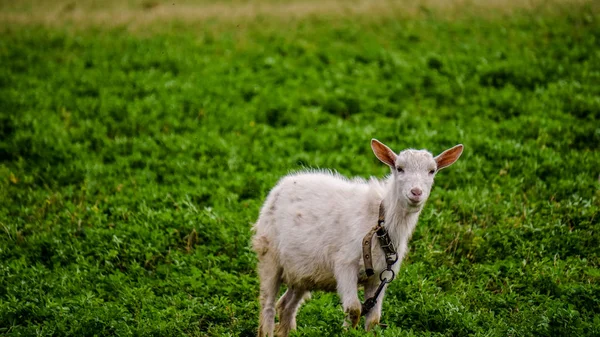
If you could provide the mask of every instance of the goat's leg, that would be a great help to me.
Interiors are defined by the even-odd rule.
[[[386,284],[379,295],[377,301],[375,305],[365,317],[365,330],[369,331],[372,328],[379,324],[380,320],[383,300],[385,292],[387,288],[387,284]],[[365,285],[365,300],[373,296],[380,283],[379,277],[372,277],[372,280]]]
[[[279,324],[276,330],[277,336],[282,337],[288,336],[290,331],[296,329],[296,314],[304,299],[309,297],[309,292],[301,289],[290,287],[277,303],[277,310],[279,318]]]
[[[344,326],[347,326],[349,321],[354,329],[359,323],[361,312],[361,305],[358,296],[358,264],[355,265],[340,265],[335,268],[335,276],[337,284],[337,291],[342,303],[342,307],[347,315],[347,319],[344,323]]]
[[[259,320],[259,324],[258,337],[270,337],[274,336],[275,316],[275,302],[281,283],[281,278],[282,270],[278,265],[276,258],[271,252],[266,252],[265,254],[259,257],[258,268],[258,272],[260,279],[260,300],[261,310]]]

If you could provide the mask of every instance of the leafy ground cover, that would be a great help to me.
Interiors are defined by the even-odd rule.
[[[132,32],[122,26],[78,28],[70,25],[10,21],[0,37],[0,335],[109,336],[252,336],[257,329],[258,285],[255,254],[249,249],[250,228],[267,193],[283,174],[306,167],[332,168],[347,176],[383,176],[388,173],[372,154],[368,143],[374,136],[398,150],[411,146],[438,152],[459,142],[466,145],[462,160],[440,175],[411,242],[411,250],[385,300],[383,320],[389,327],[376,333],[389,336],[600,336],[600,191],[600,26],[595,6],[577,3],[554,11],[526,10],[491,19],[468,15],[451,19],[422,7],[419,14],[388,13],[380,19],[358,14],[274,20],[258,16],[239,25],[231,21],[174,22]],[[297,336],[372,335],[359,331],[341,331],[343,316],[336,295],[316,292],[299,313]]]

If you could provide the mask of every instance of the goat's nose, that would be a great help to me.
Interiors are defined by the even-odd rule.
[[[413,188],[412,190],[411,188],[411,193],[416,196],[421,196],[422,194],[422,190],[418,188]]]

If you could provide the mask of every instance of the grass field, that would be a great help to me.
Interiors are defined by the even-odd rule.
[[[2,2],[0,13],[0,336],[254,336],[258,315],[256,257],[250,248],[250,228],[269,189],[286,173],[308,167],[334,169],[347,176],[386,176],[388,169],[373,156],[368,142],[375,137],[396,149],[425,147],[435,153],[461,142],[466,146],[461,160],[438,176],[399,275],[387,292],[382,321],[390,326],[375,333],[385,336],[600,336],[600,19],[597,1],[536,1],[444,2],[332,1],[278,2],[141,1],[117,2],[34,1]],[[336,295],[317,292],[299,311],[297,336],[373,336],[362,331],[342,331],[343,314]]]

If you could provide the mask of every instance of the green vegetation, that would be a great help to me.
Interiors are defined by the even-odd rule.
[[[446,18],[423,9],[419,15],[388,14],[378,19],[364,15],[270,20],[260,16],[241,24],[211,20],[198,23],[174,22],[132,32],[119,26],[82,28],[26,22],[3,27],[0,41],[0,335],[107,336],[254,336],[258,317],[256,258],[249,245],[252,224],[269,189],[286,173],[306,167],[332,168],[347,176],[385,176],[386,168],[372,154],[368,143],[373,136],[398,150],[409,147],[426,148],[436,153],[457,143],[466,145],[462,159],[440,174],[413,238],[409,255],[386,297],[382,321],[390,326],[376,331],[385,336],[600,336],[600,17],[594,7],[574,5],[560,11],[523,11],[495,18],[471,16]],[[299,312],[297,336],[372,336],[361,331],[341,331],[343,316],[336,294],[315,293]]]

